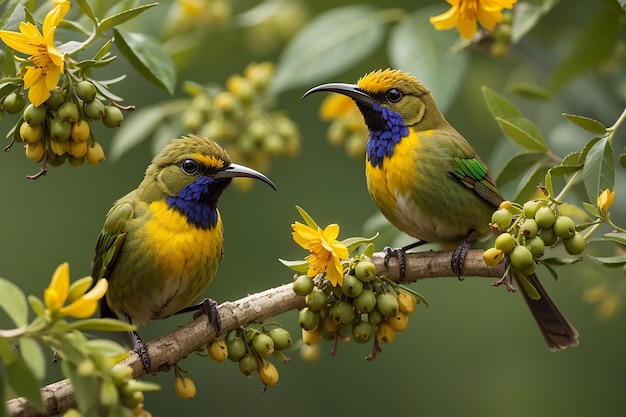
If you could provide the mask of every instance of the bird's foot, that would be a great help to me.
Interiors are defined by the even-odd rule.
[[[149,356],[147,347],[145,343],[141,338],[136,331],[130,332],[133,343],[133,351],[138,354],[141,360],[145,370],[148,375],[151,371],[151,361]]]
[[[405,278],[406,265],[405,258],[405,253],[409,250],[427,243],[428,242],[422,241],[418,241],[414,243],[400,248],[392,248],[388,246],[384,247],[383,251],[384,255],[384,260],[383,258],[385,268],[388,268],[388,262],[391,257],[396,257],[398,261],[399,270],[400,278],[403,279]]]
[[[202,315],[206,315],[213,326],[217,334],[219,334],[221,330],[221,318],[219,314],[217,302],[210,298],[206,298],[197,305],[198,307],[197,311],[193,317],[194,319]]]
[[[451,259],[451,267],[452,271],[456,274],[459,280],[463,280],[462,270],[464,266],[466,259],[468,253],[470,248],[470,242],[476,232],[473,228],[464,239],[460,243],[453,252]]]

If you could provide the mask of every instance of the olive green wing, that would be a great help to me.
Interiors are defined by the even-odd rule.
[[[133,205],[127,201],[118,201],[107,213],[103,228],[96,243],[95,256],[92,265],[92,275],[94,282],[99,279],[104,278],[111,279],[111,272],[115,266],[116,260],[119,253],[123,246],[126,235],[126,223],[133,218],[135,211]],[[102,317],[116,317],[107,304],[106,297],[101,299],[100,308]]]

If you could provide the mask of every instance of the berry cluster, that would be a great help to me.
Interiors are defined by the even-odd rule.
[[[330,143],[336,146],[345,146],[346,153],[352,157],[362,157],[366,150],[366,146],[369,135],[367,127],[363,122],[363,116],[354,103],[352,99],[346,96],[337,94],[329,96],[323,101],[320,110],[320,115],[322,120],[331,121],[327,131],[327,138]]]
[[[586,243],[584,237],[577,231],[575,222],[569,217],[559,214],[558,204],[550,200],[530,200],[520,208],[508,201],[503,202],[498,210],[493,213],[491,226],[494,231],[498,233],[494,247],[487,249],[483,254],[483,259],[487,265],[494,266],[500,263],[505,256],[509,257],[511,266],[516,270],[526,275],[534,274],[536,267],[536,262],[543,257],[546,246],[555,247],[560,241],[569,255],[578,255],[584,251]]]
[[[152,415],[144,409],[144,392],[147,388],[154,389],[154,387],[145,385],[145,383],[132,378],[133,371],[131,367],[124,365],[118,365],[113,367],[110,373],[110,379],[102,380],[100,399],[103,405],[110,407],[118,406],[118,403],[130,410],[133,416],[140,417],[147,417]]]
[[[40,172],[28,178],[36,178],[46,173],[48,165],[58,166],[67,161],[74,166],[80,166],[86,161],[94,166],[105,159],[103,148],[95,139],[91,129],[91,122],[101,120],[106,127],[113,128],[121,125],[123,118],[122,110],[117,105],[105,105],[97,97],[97,87],[91,82],[84,79],[74,84],[69,85],[64,89],[57,86],[46,101],[38,107],[31,103],[27,105],[22,92],[13,91],[4,98],[0,108],[10,114],[17,114],[23,111],[22,116],[12,134],[12,141],[5,149],[9,149],[14,142],[24,143],[27,158],[42,164]]]
[[[227,358],[233,362],[237,362],[241,373],[247,377],[250,377],[257,372],[263,384],[263,392],[268,387],[272,387],[277,385],[279,378],[278,369],[269,359],[272,355],[277,359],[286,363],[290,361],[281,351],[288,348],[292,345],[292,339],[290,333],[276,323],[251,323],[247,327],[230,331],[223,340],[214,340],[208,347],[210,357],[219,362]]]
[[[191,92],[194,96],[190,104],[182,114],[182,123],[185,130],[207,137],[222,143],[233,159],[260,170],[266,169],[269,157],[278,156],[290,157],[297,154],[300,144],[300,134],[294,122],[282,112],[273,112],[267,111],[271,100],[267,92],[274,73],[274,65],[268,62],[251,64],[246,67],[243,75],[233,75],[228,78],[225,90],[218,87],[204,87],[195,86]]]
[[[327,280],[317,283],[306,275],[297,276],[293,285],[294,293],[305,297],[306,306],[299,313],[299,323],[302,329],[302,338],[306,345],[316,345],[321,338],[335,342],[332,354],[336,353],[338,339],[349,340],[350,335],[357,343],[364,344],[374,340],[373,352],[365,358],[372,361],[380,350],[380,344],[393,342],[397,332],[405,330],[408,325],[408,315],[414,311],[418,300],[425,301],[421,296],[411,294],[405,289],[382,277],[377,276],[375,266],[367,256],[362,255],[353,259],[341,286],[332,286]]]

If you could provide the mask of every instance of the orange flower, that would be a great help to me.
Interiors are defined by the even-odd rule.
[[[470,39],[477,32],[477,19],[485,29],[493,30],[496,25],[502,21],[502,8],[511,9],[517,0],[446,0],[452,7],[447,11],[437,16],[430,17],[430,21],[434,26],[436,30],[447,30],[456,27],[464,39]]]

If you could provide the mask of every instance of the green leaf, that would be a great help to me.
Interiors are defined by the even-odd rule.
[[[536,152],[522,152],[513,156],[508,160],[504,164],[500,171],[496,176],[496,182],[498,186],[502,186],[519,178],[528,168],[530,166],[538,162],[546,159],[545,154]]]
[[[563,266],[567,265],[571,265],[579,262],[583,260],[581,257],[573,258],[563,258],[552,257],[548,258],[540,259],[539,262],[546,265]]]
[[[494,119],[501,118],[510,118],[521,117],[522,114],[515,104],[502,95],[487,87],[483,86],[482,88],[483,96],[489,111]]]
[[[301,260],[293,261],[284,260],[279,258],[279,262],[293,270],[299,273],[305,273],[307,272],[309,267],[309,263],[305,261]]]
[[[537,187],[545,177],[546,168],[543,163],[539,162],[527,169],[520,181],[518,186],[517,186],[513,200],[516,201],[528,201],[533,195],[537,191]]]
[[[539,21],[544,12],[542,6],[528,2],[522,2],[517,4],[513,11],[513,24],[511,30],[511,43],[515,44],[521,40]]]
[[[42,381],[46,374],[46,363],[44,354],[41,347],[37,341],[29,337],[21,337],[19,340],[19,344],[22,355],[28,359],[26,363],[29,367],[37,380]]]
[[[596,67],[613,53],[616,44],[620,35],[620,14],[609,8],[607,8],[599,14],[582,30],[570,49],[562,60],[557,66],[553,72],[548,83],[548,88],[554,92],[559,90],[569,83],[573,79],[590,69]]]
[[[328,78],[348,69],[375,51],[384,39],[384,27],[385,19],[381,19],[382,15],[375,8],[361,5],[336,8],[319,15],[300,31],[288,44],[283,50],[278,62],[274,79],[270,88],[275,95],[290,88],[312,84]]]
[[[594,217],[600,217],[600,214],[597,207],[596,206],[586,202],[583,202],[582,204],[586,211]]]
[[[114,40],[113,39],[109,39],[96,53],[93,58],[94,61],[98,61],[103,59],[109,52]]]
[[[602,138],[598,137],[597,137],[592,139],[588,142],[580,153],[579,160],[579,164],[584,164],[588,154],[591,148]]]
[[[109,318],[93,318],[91,319],[86,319],[73,322],[68,325],[68,330],[92,330],[112,332],[128,332],[136,330],[136,326],[127,323],[121,320]]]
[[[410,18],[403,20],[392,28],[388,43],[389,58],[392,66],[417,76],[431,91],[440,109],[445,113],[452,103],[459,89],[464,81],[468,66],[468,54],[464,49],[458,53],[452,53],[450,46],[453,45],[458,36],[454,31],[436,31],[432,25],[426,23],[429,17],[439,13],[440,7],[435,6],[422,8],[413,13]]]
[[[584,167],[581,165],[576,166],[568,165],[561,165],[549,169],[546,174],[545,181],[545,185],[549,192],[551,196],[555,196],[554,195],[552,184],[552,176],[560,176],[569,175],[582,169]]]
[[[370,244],[367,244],[363,251],[363,255],[371,258],[373,256],[374,252],[375,249],[373,244],[372,243],[368,243]]]
[[[0,308],[4,310],[18,328],[19,327],[26,325],[28,320],[28,309],[26,297],[19,287],[6,279],[0,278]]]
[[[19,359],[11,363],[6,365],[5,369],[8,382],[17,395],[26,397],[38,410],[43,411],[43,402],[40,391],[40,382],[26,363],[23,357],[19,355]]]
[[[574,115],[563,113],[563,117],[587,131],[596,134],[602,135],[607,133],[607,129],[603,124],[596,120],[588,117]]]
[[[119,28],[114,29],[115,39],[115,43],[118,48],[131,64],[142,76],[155,85],[171,95],[174,91],[176,80],[176,75],[173,62],[171,58],[165,51],[157,39],[148,35],[141,33],[134,33],[123,30]]]
[[[551,98],[552,96],[551,92],[547,89],[543,87],[531,83],[525,82],[512,82],[507,85],[507,89],[511,92],[524,97],[532,99],[539,99],[546,100]]]
[[[137,16],[147,10],[158,5],[158,3],[152,3],[144,5],[135,8],[129,9],[108,17],[102,20],[98,25],[98,32],[102,33],[131,19]]]
[[[581,153],[574,151],[576,152],[572,152],[564,157],[561,161],[560,165],[563,166],[581,166],[582,164],[580,161],[580,157]]]
[[[0,19],[0,28],[4,30],[14,31],[18,31],[20,22],[26,21],[26,10],[24,6],[21,2],[15,2],[9,5],[5,11]]]
[[[603,236],[604,239],[609,240],[615,242],[624,246],[626,246],[626,233],[620,232],[608,232],[610,233],[605,233]]]
[[[95,15],[91,7],[87,2],[86,0],[76,0],[76,2],[79,6],[84,14],[97,26],[98,22],[98,20]]]
[[[548,148],[542,135],[537,126],[531,120],[524,117],[517,117],[504,119],[499,117],[496,119],[506,136],[507,136],[516,143],[525,148],[532,151],[538,151],[546,153]]]
[[[90,352],[97,353],[108,357],[112,357],[124,354],[128,352],[128,349],[118,343],[111,340],[103,339],[94,339],[87,341],[86,344],[90,351]]]
[[[312,217],[303,209],[299,206],[296,205],[296,208],[303,219],[307,225],[308,226],[316,230],[318,229],[322,229],[323,228],[319,227]]]
[[[9,398],[7,395],[7,382],[5,379],[5,372],[3,364],[0,361],[0,398],[5,399]],[[2,404],[0,404],[0,417],[9,417],[9,413],[6,402],[2,401]]]
[[[626,255],[622,255],[605,257],[597,257],[589,255],[588,256],[591,260],[600,265],[607,267],[623,267],[626,263]]]
[[[6,365],[8,365],[20,359],[19,355],[9,340],[3,337],[0,337],[0,366],[3,362]]]
[[[375,235],[370,238],[360,237],[354,237],[348,238],[342,241],[343,244],[347,247],[348,251],[349,252],[350,252],[354,250],[358,247],[364,244],[372,243],[379,235],[377,232]]]
[[[135,111],[131,117],[127,118],[112,138],[111,148],[109,152],[109,159],[115,161],[150,135],[158,124],[163,120],[164,113],[159,104],[148,106]]]
[[[611,143],[607,138],[602,138],[594,144],[587,155],[583,171],[583,180],[589,201],[595,202],[600,194],[606,189],[614,189],[614,184],[615,170],[613,158],[613,153]]]

